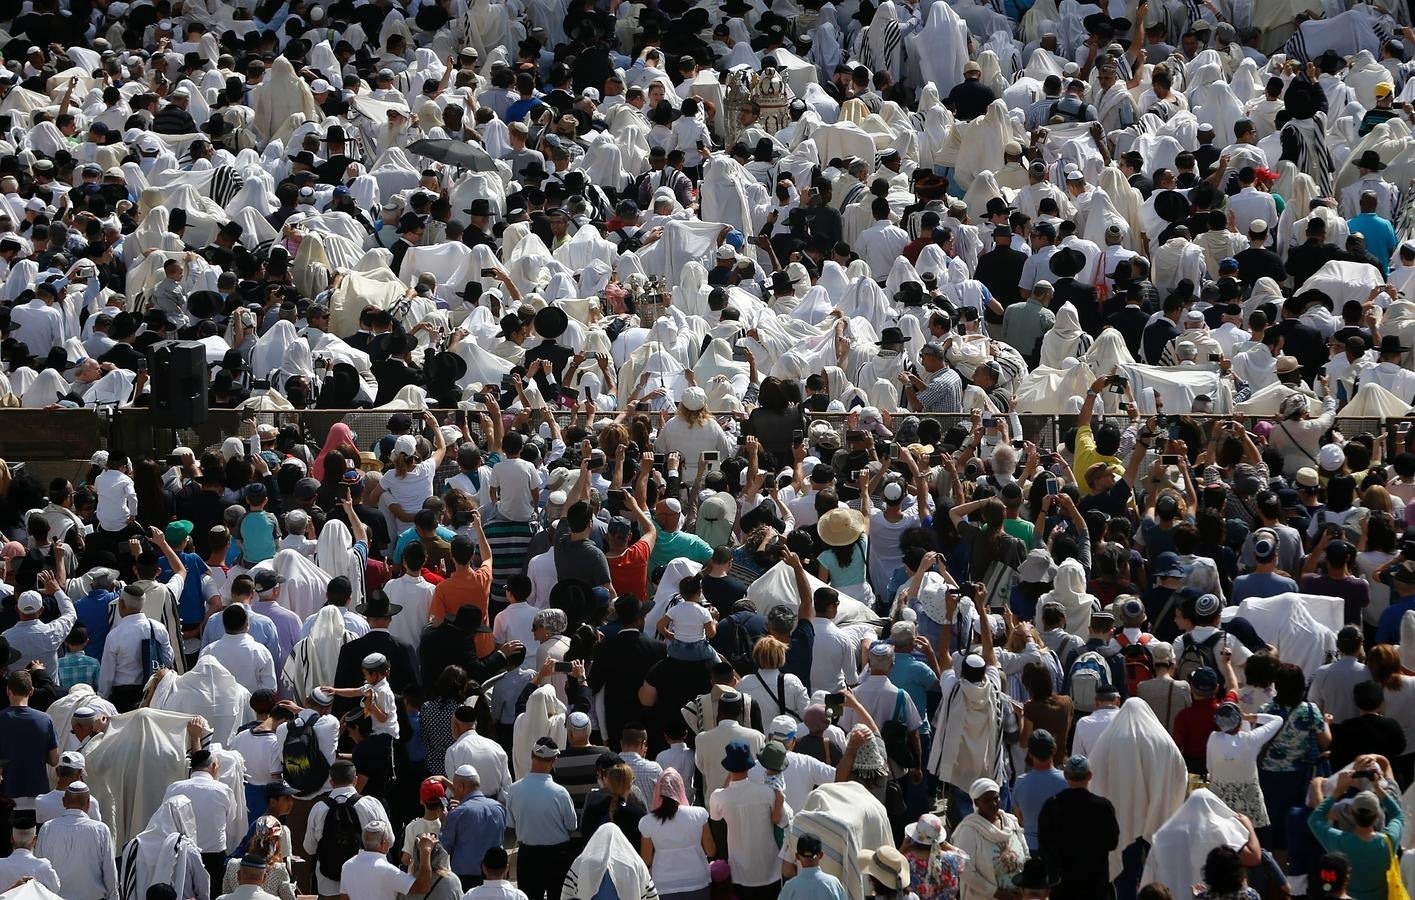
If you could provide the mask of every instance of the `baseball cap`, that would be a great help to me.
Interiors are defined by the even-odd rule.
[[[1351,801],[1350,807],[1353,812],[1359,812],[1371,815],[1379,814],[1380,808],[1380,803],[1376,795],[1370,791],[1360,791]]]
[[[1201,667],[1192,671],[1189,677],[1189,682],[1192,689],[1197,692],[1206,695],[1212,694],[1219,686],[1219,675],[1213,668]]]
[[[76,770],[82,770],[86,768],[86,761],[84,756],[81,752],[75,751],[66,751],[60,755],[59,764],[60,767]]]
[[[767,738],[783,738],[790,739],[796,736],[796,720],[790,715],[779,715],[772,719],[767,732]]]
[[[38,591],[28,590],[21,593],[17,601],[17,607],[20,613],[25,614],[39,613],[43,607],[43,597]]]

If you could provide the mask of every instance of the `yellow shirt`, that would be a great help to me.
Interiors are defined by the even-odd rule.
[[[1097,452],[1094,437],[1090,425],[1085,425],[1077,429],[1075,441],[1073,470],[1076,476],[1076,484],[1081,497],[1089,496],[1091,491],[1085,477],[1086,471],[1097,462],[1104,462],[1114,471],[1117,478],[1123,478],[1126,468],[1117,457],[1110,455],[1103,455]]]

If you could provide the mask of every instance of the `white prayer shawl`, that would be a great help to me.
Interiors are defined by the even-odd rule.
[[[1087,635],[1092,614],[1101,608],[1096,597],[1085,592],[1086,584],[1085,572],[1080,563],[1073,559],[1066,559],[1059,567],[1053,582],[1053,589],[1038,600],[1034,624],[1042,631],[1042,613],[1044,604],[1053,603],[1061,606],[1065,614],[1067,631],[1084,639]]]
[[[33,409],[44,409],[57,403],[60,397],[68,393],[68,384],[58,372],[52,369],[41,370],[21,395],[21,407]]]
[[[658,241],[638,253],[646,273],[664,277],[670,287],[677,284],[681,273],[688,262],[695,261],[706,265],[717,245],[717,239],[722,225],[694,219],[690,220],[674,219],[663,224],[664,234]]]
[[[1055,323],[1043,338],[1039,361],[1040,367],[1061,369],[1066,358],[1075,357],[1080,349],[1079,344],[1085,333],[1080,324],[1077,309],[1069,302],[1065,302],[1055,313]]]
[[[150,704],[155,709],[161,709],[205,717],[213,732],[213,739],[223,744],[229,743],[236,730],[247,718],[250,692],[243,686],[213,656],[205,655],[187,672],[179,676],[169,672],[157,682]]]
[[[96,407],[106,405],[129,406],[135,398],[133,394],[136,377],[134,372],[118,369],[110,372],[88,386],[83,395],[84,405]]]
[[[353,540],[348,528],[340,519],[329,519],[319,534],[315,560],[319,568],[333,578],[342,576],[348,579],[352,588],[350,603],[356,605],[364,600],[364,573],[361,559],[353,548]]]
[[[1264,641],[1279,648],[1283,661],[1299,665],[1310,675],[1320,666],[1330,661],[1329,657],[1334,651],[1334,635],[1343,625],[1343,600],[1333,596],[1285,592],[1271,597],[1245,599],[1238,607],[1235,614],[1246,618]]]
[[[1349,418],[1373,418],[1381,420],[1402,418],[1410,412],[1412,406],[1381,385],[1370,381],[1361,384],[1354,398],[1338,412],[1338,419]]]
[[[975,683],[960,678],[956,684],[957,698],[945,696],[937,711],[934,733],[941,736],[931,747],[927,769],[945,783],[958,787],[972,784],[975,779],[985,777],[1001,780],[1007,768],[1000,727],[1002,715],[1000,704],[1007,702],[998,685],[987,677]]]
[[[283,362],[289,347],[299,339],[293,323],[286,320],[276,322],[266,333],[258,338],[252,352],[251,361],[251,371],[254,378],[265,379],[278,370]]]
[[[1214,413],[1226,413],[1224,397],[1231,406],[1231,391],[1221,390],[1220,380],[1217,373],[1194,367],[1177,367],[1138,365],[1126,367],[1137,399],[1137,405],[1141,405],[1140,397],[1142,390],[1149,389],[1163,398],[1164,408],[1169,411],[1192,411],[1194,398],[1200,395],[1206,395],[1215,400]],[[1155,411],[1141,408],[1142,413]]]
[[[195,845],[196,819],[191,798],[178,795],[165,800],[152,815],[147,827],[124,846],[120,855],[120,883],[122,900],[138,900],[147,896],[148,888],[156,883],[177,886],[179,892],[187,887],[188,867],[193,859],[200,864],[200,854]]]
[[[884,805],[863,785],[856,782],[822,784],[810,792],[803,807],[792,819],[784,842],[794,850],[794,841],[807,833],[820,839],[823,853],[820,870],[840,880],[850,900],[862,900],[873,895],[859,863],[860,852],[892,844],[892,833]]]
[[[1225,139],[1234,134],[1233,125],[1244,118],[1242,106],[1223,78],[1221,66],[1211,63],[1200,67],[1195,75],[1195,80],[1200,85],[1187,93],[1194,116],[1205,123],[1213,125],[1216,135],[1223,135]]]
[[[353,634],[345,630],[343,615],[339,607],[323,606],[317,613],[309,635],[296,642],[283,670],[283,680],[296,698],[306,698],[315,687],[332,683],[336,672],[339,653],[343,645],[354,638]]]
[[[703,175],[700,187],[700,216],[703,221],[729,225],[745,235],[754,233],[752,210],[746,197],[745,184],[750,178],[738,163],[725,157],[715,157],[704,162]]]
[[[861,276],[856,278],[846,290],[838,307],[847,319],[862,318],[877,335],[882,332],[887,322],[893,318],[893,311],[889,304],[889,300],[880,286],[869,278]]]
[[[1038,367],[1021,379],[1016,390],[1017,412],[1024,415],[1058,415],[1077,411],[1068,407],[1068,398],[1078,398],[1085,395],[1095,377],[1085,364],[1061,368]]]
[[[1362,303],[1369,297],[1372,289],[1384,284],[1384,278],[1376,267],[1366,263],[1334,261],[1326,263],[1303,283],[1302,291],[1315,290],[1323,292],[1332,298],[1334,309],[1340,310],[1346,302],[1354,299]]]
[[[961,144],[955,166],[956,183],[968,184],[984,170],[995,171],[1003,165],[1002,149],[1007,142],[1021,139],[1020,130],[1009,116],[1006,103],[999,99],[992,102],[983,116],[966,123],[961,123],[956,129],[962,133]]]
[[[607,267],[612,266],[616,253],[615,245],[602,237],[594,226],[587,224],[580,227],[573,237],[554,251],[553,258],[567,268],[567,274],[581,270],[595,261],[603,262]]]
[[[156,708],[140,708],[112,719],[102,739],[90,743],[86,751],[86,779],[103,821],[112,830],[116,846],[122,846],[143,830],[162,802],[167,786],[189,776],[186,727],[193,714],[208,715],[204,709],[193,712],[164,711]],[[244,808],[243,792],[236,793]]]
[[[1121,853],[1137,839],[1152,841],[1155,834],[1183,803],[1187,786],[1187,773],[1182,754],[1150,706],[1141,698],[1129,698],[1092,746],[1089,758],[1093,773],[1092,790],[1098,795],[1109,799],[1115,808],[1119,829],[1119,843],[1110,856],[1110,872],[1122,870]]]
[[[513,774],[517,777],[522,777],[531,771],[532,750],[540,737],[551,737],[559,747],[565,745],[566,723],[566,705],[557,698],[554,685],[547,684],[534,691],[527,700],[525,711],[518,715],[513,726],[513,746],[511,756]]]
[[[562,896],[569,900],[593,900],[598,894],[605,878],[609,878],[618,900],[657,900],[658,894],[649,870],[636,848],[631,845],[618,826],[611,822],[596,829],[580,854],[571,865],[566,877]]]
[[[923,27],[907,39],[910,47],[910,60],[917,60],[921,83],[931,83],[941,96],[945,96],[963,80],[962,71],[969,59],[969,28],[950,3],[936,2],[928,7]]]
[[[62,735],[59,741],[61,751],[77,750],[79,745],[71,730],[73,712],[82,706],[90,706],[102,715],[112,717],[117,715],[116,708],[107,700],[97,695],[92,686],[83,683],[79,683],[70,688],[68,692],[57,698],[46,711],[53,721],[56,735]],[[50,768],[50,785],[56,784],[54,768]]]
[[[1189,896],[1194,885],[1203,880],[1203,866],[1210,851],[1222,845],[1238,851],[1246,842],[1249,833],[1233,812],[1214,794],[1203,787],[1195,790],[1169,820],[1155,832],[1141,883],[1161,883],[1177,896]]]

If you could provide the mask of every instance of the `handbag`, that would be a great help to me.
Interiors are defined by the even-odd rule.
[[[1390,859],[1386,871],[1386,900],[1411,900],[1410,895],[1406,890],[1400,868],[1399,857],[1399,851],[1389,835],[1384,836],[1390,850]]]

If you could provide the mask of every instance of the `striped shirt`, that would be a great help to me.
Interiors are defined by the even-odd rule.
[[[59,685],[66,690],[79,683],[96,686],[100,663],[98,659],[93,658],[82,652],[68,653],[58,659],[56,674]]]
[[[957,413],[962,411],[962,383],[960,375],[950,367],[946,366],[935,374],[924,389],[919,392],[918,398],[923,412],[946,413]]]

